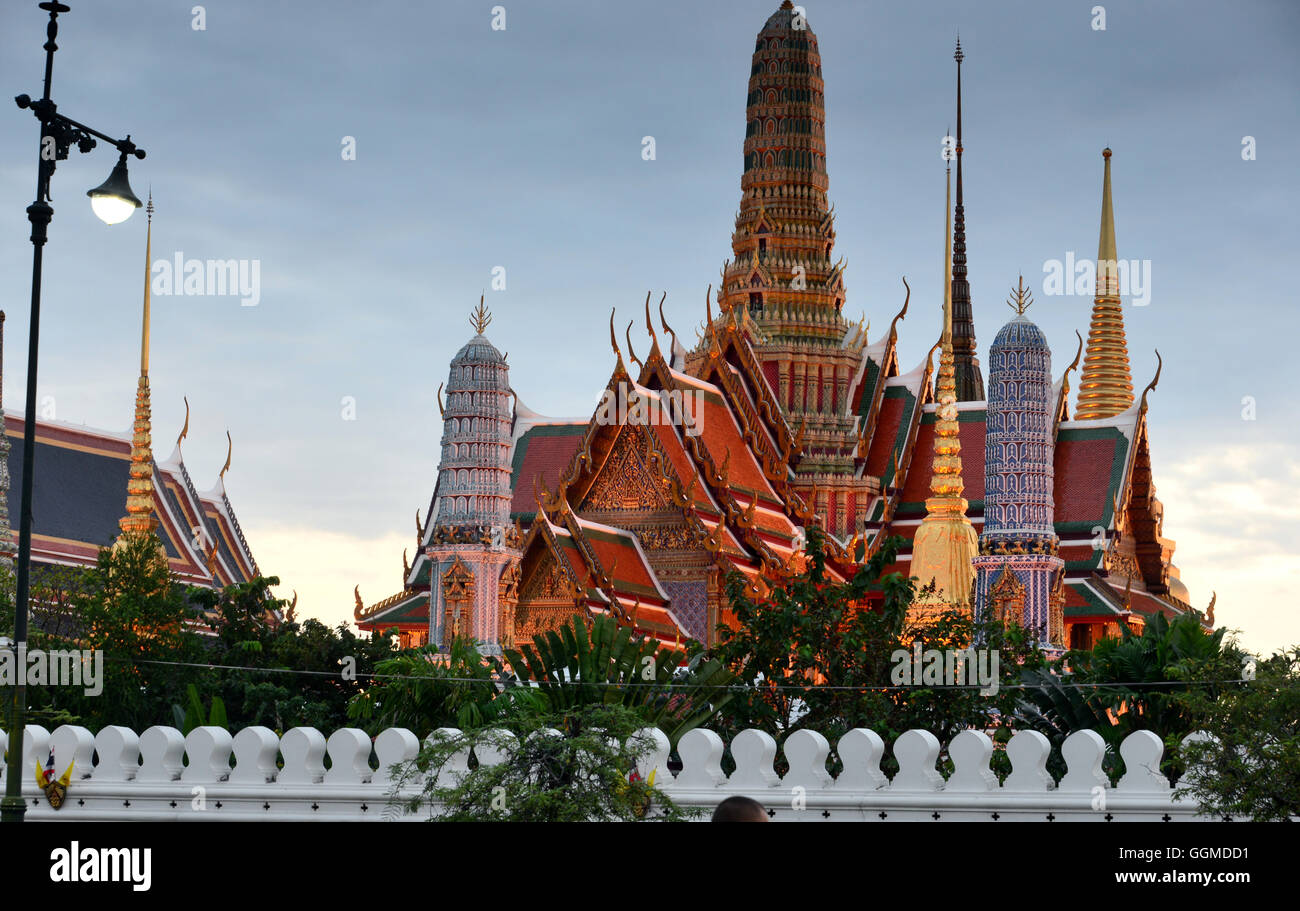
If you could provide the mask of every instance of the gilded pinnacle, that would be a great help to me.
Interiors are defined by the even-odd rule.
[[[1118,282],[1118,266],[1111,191],[1111,150],[1103,150],[1104,166],[1102,209],[1096,275],[1096,289],[1075,417],[1078,421],[1112,417],[1132,406],[1134,397]]]
[[[493,317],[489,310],[485,307],[484,299],[484,295],[481,295],[480,303],[470,316],[470,323],[478,335],[482,335],[487,327],[492,321]]]
[[[151,404],[148,374],[150,335],[150,279],[152,200],[150,195],[147,208],[148,218],[144,281],[140,373],[137,390],[127,490],[126,515],[118,521],[123,534],[150,533],[160,524],[153,513],[153,458],[151,440]]]
[[[972,560],[977,554],[978,538],[966,514],[967,502],[964,497],[956,391],[955,362],[952,341],[951,222],[949,216],[951,196],[949,191],[946,198],[945,221],[945,278],[944,322],[939,373],[936,385],[937,404],[930,486],[931,495],[926,501],[926,515],[914,538],[911,574],[919,579],[922,586],[935,585],[934,594],[917,603],[920,612],[944,607],[967,605],[974,575]]]

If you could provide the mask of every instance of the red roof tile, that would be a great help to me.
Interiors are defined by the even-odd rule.
[[[1107,513],[1110,505],[1113,464],[1116,456],[1116,439],[1075,439],[1061,438],[1055,447],[1054,476],[1055,522],[1059,524],[1071,522],[1100,522]]]
[[[964,487],[963,496],[969,501],[982,501],[984,497],[985,447],[985,421],[962,421],[959,425],[959,440],[961,445],[962,475]],[[935,424],[923,422],[919,429],[901,500],[906,503],[923,502],[930,494],[929,486],[931,478],[934,444]]]
[[[905,403],[903,398],[895,397],[885,397],[882,401],[878,412],[875,432],[872,438],[866,466],[866,473],[876,477],[882,477],[888,469],[892,453],[898,434],[899,426]]]
[[[535,428],[524,435],[517,445],[525,449],[512,479],[514,491],[511,506],[512,514],[530,514],[536,511],[534,478],[539,476],[547,489],[554,490],[558,484],[559,477],[572,459],[580,444],[586,425],[559,425],[568,428],[578,428],[570,433],[538,433],[550,427]]]

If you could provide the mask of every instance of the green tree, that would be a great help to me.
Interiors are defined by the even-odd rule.
[[[1196,800],[1205,816],[1246,818],[1256,821],[1284,821],[1300,817],[1300,647],[1294,647],[1257,663],[1253,678],[1224,686],[1219,694],[1203,689],[1190,690],[1183,698],[1198,721],[1198,728],[1213,738],[1190,743],[1183,753],[1188,769],[1179,782],[1178,795]]]
[[[442,655],[434,645],[408,650],[378,662],[374,671],[382,677],[370,682],[352,697],[347,707],[348,718],[374,736],[387,727],[404,727],[422,736],[440,727],[475,728],[496,718],[507,707],[504,701],[500,703],[496,668],[482,657],[473,639],[459,638],[452,642],[448,653]]]
[[[1245,655],[1233,641],[1225,641],[1225,630],[1205,631],[1199,614],[1188,612],[1169,620],[1158,614],[1148,618],[1140,634],[1121,623],[1121,637],[1102,639],[1090,650],[1069,652],[1051,668],[1033,668],[1026,671],[1024,697],[1015,714],[1018,725],[1041,731],[1053,744],[1055,757],[1063,740],[1076,730],[1091,729],[1100,734],[1107,744],[1106,770],[1114,777],[1123,771],[1117,748],[1128,735],[1137,730],[1152,730],[1166,743],[1166,772],[1176,775],[1182,770],[1178,749],[1181,739],[1205,723],[1208,707],[1226,692],[1232,692],[1239,681]]]
[[[682,654],[605,616],[596,616],[589,625],[582,616],[574,616],[566,625],[533,637],[532,644],[504,651],[510,669],[520,680],[535,683],[553,713],[588,704],[619,704],[637,713],[646,724],[661,728],[674,746],[683,734],[706,721],[732,697],[728,688],[736,679],[723,663],[697,652],[684,668]]]
[[[505,717],[500,728],[477,728],[430,740],[413,761],[397,768],[391,808],[413,813],[425,812],[432,821],[559,822],[656,820],[677,821],[692,818],[698,813],[678,807],[660,789],[637,774],[637,765],[653,748],[649,740],[634,735],[646,725],[641,713],[618,703],[585,702],[558,713],[524,712]],[[497,765],[480,764],[457,776],[452,761],[475,750],[480,754],[490,749],[505,758]],[[421,791],[412,798],[398,799],[398,791],[420,777],[426,775]]]
[[[1017,626],[976,622],[967,611],[949,610],[923,621],[909,621],[907,614],[915,594],[914,581],[896,572],[886,573],[904,540],[889,538],[847,582],[836,582],[826,573],[822,533],[812,528],[808,538],[806,571],[775,590],[762,602],[751,599],[743,576],[732,574],[726,588],[738,622],[736,629],[721,627],[717,655],[738,673],[746,688],[719,715],[720,732],[728,739],[746,727],[761,728],[780,740],[801,727],[820,732],[833,743],[852,727],[871,728],[889,744],[909,728],[930,730],[945,744],[962,729],[997,727],[1017,704],[1014,690],[1001,688],[1018,682],[1022,667],[1042,666],[1046,660],[1030,636]],[[902,660],[910,660],[915,643],[927,648],[961,649],[976,647],[998,653],[998,692],[985,695],[978,687],[901,686],[893,672]],[[882,594],[880,607],[866,608],[864,604],[871,593]]]
[[[277,612],[282,616],[288,603],[273,596],[271,587],[279,584],[278,577],[260,577],[217,590],[191,588],[190,600],[205,616],[212,635],[205,639],[207,663],[219,666],[196,674],[205,697],[222,699],[233,726],[264,725],[280,732],[296,726],[311,726],[327,732],[348,724],[348,701],[362,691],[378,663],[395,654],[391,636],[358,637],[342,623],[335,629],[311,618],[298,622],[276,621]]]
[[[103,692],[92,696],[75,687],[46,687],[48,707],[66,709],[92,730],[114,723],[140,730],[171,720],[170,705],[184,701],[187,669],[177,664],[202,658],[197,642],[185,625],[194,617],[181,587],[174,583],[157,534],[124,535],[115,547],[101,549],[96,566],[81,576],[82,588],[75,592],[72,603],[76,632],[65,636],[45,636],[42,646],[97,650],[104,653]]]

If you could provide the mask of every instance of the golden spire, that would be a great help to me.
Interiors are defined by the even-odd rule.
[[[1117,252],[1111,196],[1111,149],[1103,150],[1104,170],[1102,208],[1096,275],[1096,290],[1075,418],[1085,420],[1112,417],[1133,405],[1134,396],[1119,291]]]
[[[972,561],[978,550],[978,538],[966,514],[967,502],[962,495],[963,487],[952,329],[951,240],[950,218],[951,194],[949,189],[945,215],[945,275],[944,324],[941,342],[940,370],[936,386],[937,404],[930,495],[926,502],[927,513],[915,536],[910,574],[919,579],[922,587],[935,583],[935,592],[914,602],[919,613],[936,612],[946,607],[968,608],[974,572]]]
[[[478,335],[482,335],[487,327],[492,321],[493,318],[490,312],[485,306],[484,299],[485,295],[481,294],[480,303],[476,309],[472,312],[469,319],[471,325],[475,330]]]
[[[150,195],[147,207],[148,219],[144,280],[140,372],[137,389],[127,492],[126,515],[118,521],[123,534],[152,533],[160,525],[153,512],[153,455],[151,445],[151,406],[148,373],[150,333],[150,281],[152,202]]]

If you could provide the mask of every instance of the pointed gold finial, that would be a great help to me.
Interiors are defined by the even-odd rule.
[[[359,592],[359,584],[354,587],[355,610],[358,614],[364,610],[364,603]]]
[[[664,296],[661,300],[659,306],[659,314],[661,318],[661,323],[663,330],[671,336],[675,347],[678,343],[675,331],[667,324],[663,305],[666,298],[666,291]]]
[[[635,320],[630,320],[625,330],[625,339],[627,343],[629,351],[629,357],[632,362],[638,365],[638,367],[644,368],[644,364],[635,352],[630,337],[630,329]]]
[[[183,440],[187,437],[189,428],[190,410],[187,397],[183,396],[183,400],[185,405],[185,418],[183,427],[176,441],[176,447],[179,448]]]
[[[658,348],[658,339],[653,326],[649,305],[650,301],[651,292],[648,292],[645,303],[645,319],[648,332],[652,339],[651,357],[653,355],[654,350]],[[666,300],[666,293],[665,291],[660,303],[661,309],[664,298]]]
[[[127,490],[126,513],[118,522],[123,534],[150,533],[159,527],[159,521],[154,514],[153,460],[151,430],[151,399],[148,373],[150,334],[150,285],[151,229],[153,208],[151,194],[147,207],[148,219],[143,297],[140,372],[138,379]]]
[[[616,356],[619,366],[623,367],[622,355],[621,350],[617,344],[616,336],[614,326],[614,319],[616,308],[612,307],[609,319],[609,329],[611,346]]]
[[[478,335],[482,335],[487,327],[492,322],[493,316],[485,305],[484,300],[485,295],[481,294],[480,303],[470,316],[470,323]]]
[[[1078,366],[1083,351],[1084,343],[1082,335],[1076,329],[1076,335],[1078,340],[1078,344],[1075,357],[1066,369],[1066,376]]]
[[[445,410],[441,395],[445,384],[440,382],[440,384],[436,393],[436,399],[439,409],[440,417],[445,419]]]
[[[1012,288],[1011,292],[1014,299],[1010,298],[1006,301],[1007,305],[1017,312],[1018,315],[1023,315],[1028,308],[1033,304],[1032,292],[1023,284],[1023,274],[1019,278],[1018,286]]]
[[[706,318],[710,357],[715,358],[719,357],[721,353],[717,338],[717,331],[714,325],[711,304],[711,283],[706,290]]]
[[[1154,391],[1157,386],[1162,370],[1162,360],[1157,348],[1155,351],[1157,358],[1158,364],[1156,373],[1150,383],[1146,386],[1141,395],[1139,412],[1143,414],[1147,411],[1147,396],[1149,392]]]
[[[228,446],[228,454],[222,469],[219,474],[219,481],[223,481],[225,473],[229,470],[231,463],[231,458],[233,450],[233,441],[232,443],[230,432],[227,430]]]
[[[886,337],[886,347],[888,347],[889,340],[896,339],[896,325],[899,320],[904,319],[910,303],[910,286],[907,282],[904,275],[902,280],[906,290],[906,295],[904,305],[896,315],[891,322],[889,331]]]

